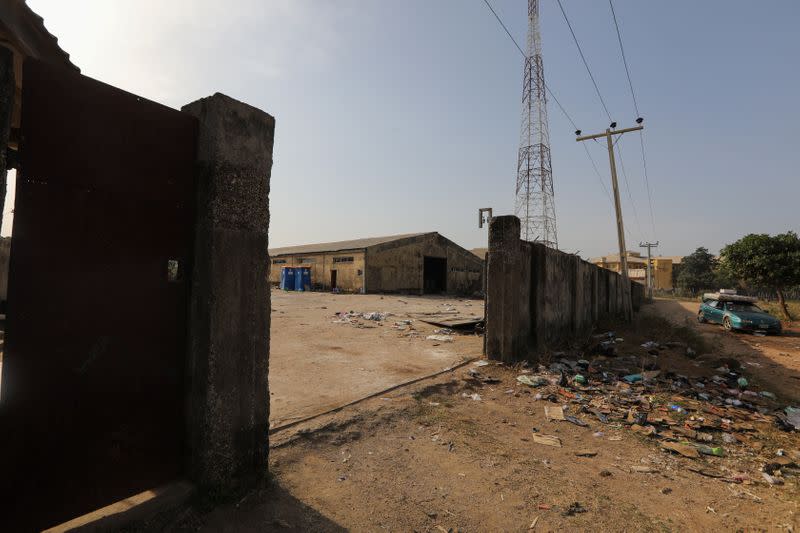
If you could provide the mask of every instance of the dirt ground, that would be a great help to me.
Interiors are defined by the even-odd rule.
[[[784,323],[784,333],[779,336],[757,336],[745,333],[727,333],[718,324],[699,324],[696,319],[699,303],[693,302],[663,299],[657,299],[654,304],[643,307],[643,314],[656,314],[666,317],[675,323],[689,326],[701,333],[709,342],[713,351],[737,359],[757,381],[776,394],[780,394],[795,403],[800,403],[800,323],[789,324]]]
[[[438,342],[425,339],[439,328],[417,319],[422,313],[440,314],[440,318],[459,316],[479,318],[483,316],[483,300],[433,296],[361,295],[312,292],[287,292],[273,289],[270,359],[270,426],[274,427],[329,410],[412,379],[431,374],[470,358],[479,357],[482,351],[482,338],[474,335],[451,335],[452,342]],[[360,318],[342,323],[335,313],[351,311],[361,313],[391,313],[381,321]],[[394,324],[411,319],[411,324]]]
[[[146,529],[220,531],[633,531],[798,531],[800,527],[800,490],[797,465],[800,460],[800,433],[778,429],[772,415],[793,401],[800,353],[797,330],[791,327],[786,337],[755,337],[730,334],[683,319],[695,309],[675,302],[660,301],[644,309],[633,325],[615,329],[614,358],[576,347],[544,358],[545,363],[585,357],[589,362],[589,384],[554,383],[537,389],[520,383],[517,376],[542,373],[534,367],[471,364],[432,379],[413,384],[271,435],[270,477],[259,490],[237,496],[231,503],[200,502],[149,525]],[[755,391],[772,391],[777,399],[764,399],[755,392],[741,397],[757,406],[757,411],[720,402],[726,386],[713,382],[719,365],[739,368]],[[663,443],[692,440],[675,433],[693,427],[711,432],[714,446],[724,447],[724,454],[687,457],[664,450]],[[644,368],[659,367],[662,381],[626,385],[613,378],[603,382],[605,369],[612,373],[629,361]],[[586,399],[609,392],[617,398],[605,422],[586,406],[602,405]],[[616,415],[632,406],[628,418],[638,409],[650,412],[644,427]],[[586,426],[545,417],[545,408],[560,408]],[[354,335],[375,333],[377,339],[390,330],[364,330],[334,323]],[[648,340],[675,341],[652,352],[640,345]],[[713,401],[698,401],[697,391],[711,393]],[[781,484],[770,484],[762,475],[771,471]],[[680,415],[669,410],[674,403],[684,407]],[[650,434],[650,423],[659,426],[659,436]],[[542,444],[556,437],[560,447]],[[687,345],[697,353],[688,358]]]

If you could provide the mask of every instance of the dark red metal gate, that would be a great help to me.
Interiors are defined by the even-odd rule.
[[[194,118],[81,75],[29,60],[23,74],[21,169],[18,175],[9,283],[6,346],[3,364],[2,411],[4,509],[14,509],[16,525],[47,526],[180,476],[184,427],[183,383],[186,346],[187,283],[193,231],[194,193],[193,170],[197,125]]]

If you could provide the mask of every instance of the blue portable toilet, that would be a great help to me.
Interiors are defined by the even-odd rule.
[[[280,282],[280,288],[283,290],[295,290],[295,269],[291,267],[282,267],[281,271]]]
[[[295,287],[294,287],[296,291],[305,291],[310,290],[310,267],[299,267],[295,269],[295,275],[294,279]]]

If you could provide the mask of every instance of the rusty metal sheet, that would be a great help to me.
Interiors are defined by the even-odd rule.
[[[2,422],[17,438],[4,443],[6,459],[13,458],[12,487],[0,495],[38,528],[51,525],[181,476],[184,427],[183,383],[186,346],[188,278],[192,248],[194,211],[193,169],[198,125],[193,117],[67,70],[28,59],[24,66],[21,158],[23,167],[18,174],[9,282],[6,345],[3,365]]]

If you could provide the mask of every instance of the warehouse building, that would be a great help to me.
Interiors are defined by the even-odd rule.
[[[344,292],[399,292],[416,294],[431,293],[442,293],[471,295],[482,291],[482,275],[484,262],[469,251],[435,232],[369,238],[345,241],[278,248],[269,251],[271,261],[270,282],[276,286],[280,281],[281,269],[285,267],[309,267],[311,272],[311,283],[314,290],[340,290]]]

